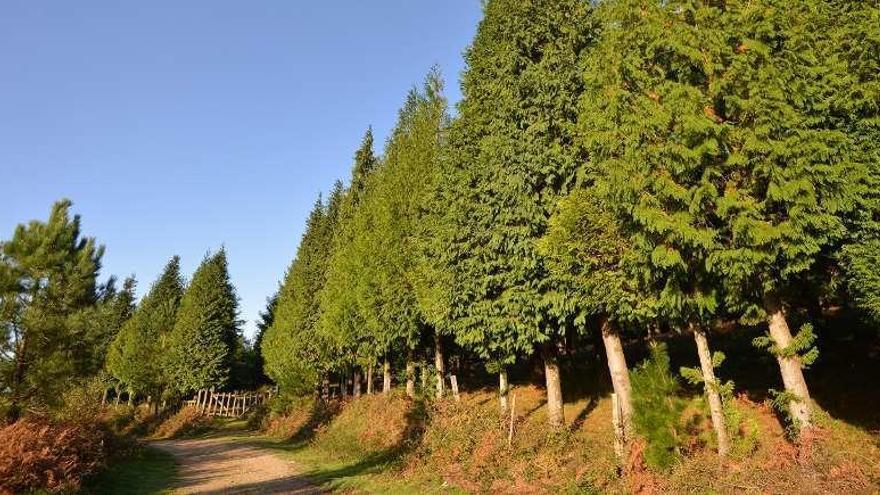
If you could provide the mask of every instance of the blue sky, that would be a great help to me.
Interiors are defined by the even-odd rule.
[[[247,333],[294,255],[307,214],[319,192],[328,190],[336,178],[348,178],[353,154],[367,126],[372,124],[381,145],[409,88],[419,83],[432,65],[438,63],[447,79],[448,96],[453,103],[459,98],[458,77],[463,67],[462,52],[473,37],[480,15],[480,0],[400,0],[316,2],[282,1],[55,1],[5,0],[0,9],[0,239],[8,238],[18,223],[47,217],[51,202],[68,196],[83,219],[84,232],[106,245],[104,275],[137,275],[141,296],[170,256],[179,254],[189,275],[207,251],[226,245]]]

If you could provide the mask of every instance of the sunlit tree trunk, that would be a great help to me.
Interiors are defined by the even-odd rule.
[[[439,399],[443,397],[444,391],[445,362],[444,358],[442,340],[440,333],[435,330],[435,360],[436,386],[436,397]]]
[[[502,369],[499,373],[499,401],[500,411],[503,416],[507,414],[509,410],[509,401],[508,403],[509,387],[508,374],[506,369]]]
[[[361,373],[359,368],[355,368],[353,375],[353,397],[358,399],[361,395]]]
[[[693,333],[698,354],[712,421],[716,434],[719,455],[723,457],[729,453],[729,439],[723,411],[723,406],[720,391],[720,384],[714,374],[713,362],[706,335],[702,327],[696,324],[691,324],[690,327]]]
[[[413,360],[413,352],[410,348],[407,352],[407,357],[405,370],[406,376],[406,393],[408,397],[413,398],[415,397],[415,364]]]
[[[548,423],[551,428],[557,429],[564,426],[564,410],[562,392],[560,371],[558,363],[558,350],[553,342],[549,342],[543,346],[542,355],[544,363],[547,400],[548,414]]]
[[[803,374],[801,360],[796,356],[786,356],[776,355],[777,360],[786,392],[790,393],[793,397],[789,404],[790,413],[800,431],[809,428],[812,422],[809,391]],[[782,305],[777,296],[773,295],[767,295],[764,300],[764,304],[768,317],[769,334],[774,345],[777,349],[786,349],[793,339]]]
[[[603,318],[601,325],[601,334],[606,353],[608,366],[614,391],[617,395],[620,409],[620,417],[623,430],[624,442],[629,441],[632,435],[632,407],[631,388],[628,369],[619,334],[607,318]]]
[[[387,394],[391,392],[391,366],[389,358],[386,356],[383,363],[383,394]]]

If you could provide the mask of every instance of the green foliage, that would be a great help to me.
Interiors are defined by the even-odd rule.
[[[767,335],[760,336],[753,339],[753,343],[756,347],[768,349],[773,355],[781,357],[797,357],[800,359],[802,366],[807,367],[815,362],[818,356],[818,349],[813,346],[816,338],[812,325],[806,322],[801,328],[788,345],[784,348],[780,348],[774,344],[771,338]]]
[[[104,249],[91,238],[81,237],[79,216],[70,217],[71,201],[63,200],[53,205],[48,222],[35,221],[17,227],[11,240],[0,243],[0,394],[7,396],[10,404],[8,414],[15,419],[25,407],[57,406],[65,382],[96,372],[102,358],[98,353],[114,329],[102,325],[114,326],[119,323],[103,316],[110,315],[115,296],[109,295],[103,300],[97,278]],[[102,308],[94,308],[100,303]]]
[[[230,282],[225,248],[215,254],[207,255],[196,271],[180,302],[175,323],[167,338],[167,346],[162,364],[162,370],[166,378],[168,386],[182,393],[191,392],[202,388],[221,387],[227,383],[233,358],[240,343],[240,335],[237,306],[238,300],[233,286]]]
[[[535,243],[544,233],[555,202],[572,188],[584,157],[574,144],[577,103],[582,87],[580,56],[593,40],[594,24],[587,1],[546,1],[491,0],[484,5],[484,17],[466,54],[467,67],[462,77],[463,99],[459,105],[459,115],[450,128],[444,178],[435,199],[446,210],[437,221],[432,256],[447,274],[440,284],[445,293],[438,298],[451,308],[445,320],[459,342],[491,363],[510,364],[519,354],[529,354],[536,344],[549,340],[570,325],[579,311],[563,292],[553,292],[557,285]]]
[[[327,368],[327,363],[332,357],[332,350],[318,329],[317,323],[321,313],[319,295],[325,283],[327,259],[330,255],[336,215],[343,196],[342,186],[338,182],[331,196],[330,205],[326,207],[321,199],[317,201],[308,219],[305,231],[296,255],[279,290],[271,324],[266,329],[262,336],[261,351],[265,364],[266,374],[288,393],[306,393],[312,391],[320,376]]]
[[[880,240],[874,239],[848,245],[843,248],[841,255],[846,277],[846,284],[855,306],[863,310],[875,322],[880,322]]]
[[[433,282],[425,273],[418,247],[418,229],[424,220],[426,196],[438,174],[440,150],[447,119],[443,85],[439,73],[431,71],[422,88],[411,90],[388,141],[382,161],[369,177],[355,204],[346,208],[328,268],[327,282],[321,294],[322,306],[321,329],[334,343],[342,368],[355,364],[365,366],[374,363],[380,355],[414,348],[428,319],[419,304],[419,289],[430,290]],[[353,195],[346,205],[356,201]]]
[[[788,390],[778,391],[780,390],[770,389],[769,392],[771,398],[770,402],[771,406],[783,416],[787,435],[791,438],[796,438],[799,430],[800,430],[797,418],[792,415],[790,409],[792,402],[801,400],[799,396]]]
[[[681,442],[680,421],[686,402],[679,396],[680,386],[670,369],[668,353],[664,344],[651,344],[651,356],[630,374],[633,396],[633,423],[637,433],[644,437],[647,443],[645,459],[649,466],[659,469],[668,469],[679,459]]]
[[[716,383],[712,384],[721,397],[722,403],[722,411],[728,435],[731,442],[731,450],[730,455],[735,458],[741,458],[753,452],[757,445],[758,439],[758,431],[755,419],[747,417],[744,410],[736,404],[734,395],[735,385],[732,379],[722,382],[716,378]],[[705,382],[701,369],[696,367],[680,367],[680,373],[687,382],[693,385],[709,386]],[[712,365],[716,372],[727,357],[721,352],[714,352],[712,356]],[[708,414],[708,404],[704,404],[704,410]],[[715,440],[714,434],[711,440]]]
[[[167,384],[161,365],[167,349],[167,340],[175,324],[179,305],[184,291],[183,282],[180,272],[180,259],[176,256],[168,261],[161,274],[141,301],[131,318],[122,327],[109,347],[106,368],[113,376],[126,387],[138,392],[153,393],[158,396],[157,390]]]
[[[627,270],[632,267],[633,251],[617,217],[609,210],[605,190],[598,186],[587,188],[579,188],[559,201],[557,209],[550,221],[547,232],[537,245],[546,258],[548,267],[560,284],[557,291],[566,293],[566,297],[554,299],[560,303],[576,301],[575,305],[580,311],[574,321],[583,326],[588,316],[609,316],[617,320],[630,321],[649,316],[651,312],[651,300],[641,291],[636,278]]]

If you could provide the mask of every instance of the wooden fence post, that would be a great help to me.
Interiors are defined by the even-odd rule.
[[[457,379],[456,375],[450,375],[450,379],[451,387],[454,398],[456,401],[460,401],[459,389],[458,386]]]
[[[514,431],[515,413],[515,402],[516,396],[514,393],[511,399],[510,415],[510,419],[508,437],[508,448],[511,448],[513,435]]]

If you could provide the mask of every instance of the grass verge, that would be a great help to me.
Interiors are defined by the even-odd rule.
[[[130,456],[113,463],[104,471],[92,478],[82,487],[81,494],[109,494],[132,495],[162,494],[167,493],[177,473],[177,465],[171,455],[153,448],[145,446]]]

